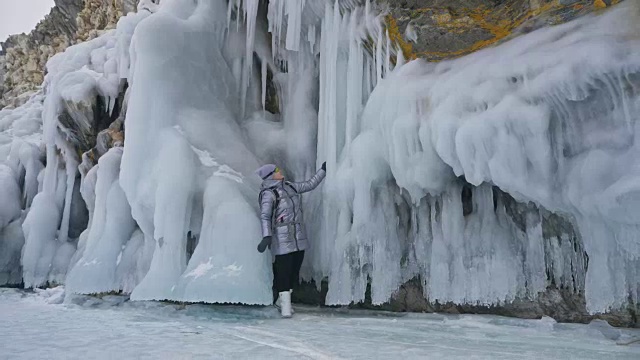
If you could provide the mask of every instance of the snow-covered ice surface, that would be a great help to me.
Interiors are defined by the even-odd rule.
[[[469,358],[484,359],[640,359],[640,344],[616,345],[640,336],[640,330],[612,328],[600,322],[584,325],[555,323],[552,319],[524,320],[478,315],[396,314],[381,312],[323,309],[296,306],[296,314],[292,320],[281,320],[274,308],[190,305],[180,310],[176,305],[153,302],[130,302],[119,296],[108,296],[101,299],[83,296],[64,297],[64,289],[60,288],[26,293],[21,290],[0,288],[0,359],[73,359],[89,357],[93,359],[176,359],[207,358],[250,359],[388,359],[393,358],[414,359]]]

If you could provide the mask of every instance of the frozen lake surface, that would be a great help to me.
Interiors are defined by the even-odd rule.
[[[329,309],[300,306],[295,306],[296,313],[291,320],[280,319],[275,308],[195,305],[185,306],[153,302],[128,302],[125,297],[109,296],[100,299],[82,296],[65,297],[63,288],[29,292],[13,289],[0,289],[0,359],[301,359],[424,359],[428,358],[503,359],[640,359],[640,343],[621,345],[640,337],[640,330],[612,328],[599,320],[588,325],[560,324],[549,318],[538,320],[522,320],[495,316],[422,314],[396,314],[383,312]]]

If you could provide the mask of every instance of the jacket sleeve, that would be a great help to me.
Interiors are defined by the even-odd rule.
[[[299,193],[303,193],[308,192],[313,190],[320,185],[320,183],[325,179],[326,173],[324,170],[320,169],[312,178],[304,182],[294,183],[288,183]]]
[[[272,191],[263,191],[260,198],[260,208],[261,212],[260,217],[261,222],[262,234],[263,238],[267,236],[272,236],[272,222],[275,200],[275,196]]]

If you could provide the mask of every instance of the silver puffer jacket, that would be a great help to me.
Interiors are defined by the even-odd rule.
[[[274,255],[282,255],[302,250],[306,250],[309,246],[303,221],[301,194],[315,189],[322,181],[326,175],[325,171],[321,169],[312,178],[307,181],[299,183],[268,179],[263,181],[260,196],[262,236],[273,236],[271,250]],[[278,193],[277,198],[274,192]]]

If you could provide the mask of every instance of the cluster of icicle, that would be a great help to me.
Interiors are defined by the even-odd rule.
[[[271,259],[254,251],[261,236],[256,202],[260,181],[252,173],[261,163],[274,162],[286,170],[288,178],[301,181],[327,160],[328,177],[323,189],[304,197],[307,229],[313,245],[306,258],[303,278],[329,281],[328,304],[346,304],[363,300],[369,283],[373,304],[385,303],[403,283],[418,277],[429,301],[492,305],[520,298],[534,299],[551,284],[584,292],[590,312],[612,310],[639,299],[640,262],[638,180],[638,132],[640,59],[636,4],[622,4],[604,14],[537,31],[460,59],[436,64],[417,60],[406,62],[383,26],[383,12],[372,3],[351,1],[163,0],[159,7],[123,17],[117,29],[87,43],[72,47],[49,62],[44,96],[35,96],[24,108],[0,112],[0,160],[0,192],[12,201],[0,207],[0,247],[13,255],[0,258],[0,276],[24,279],[25,286],[41,286],[49,282],[65,283],[69,291],[81,293],[125,291],[134,299],[271,304]],[[90,170],[80,165],[80,184],[75,183],[81,161],[55,126],[63,103],[83,102],[90,96],[118,97],[123,78],[128,81],[124,147],[112,148]],[[542,212],[526,212],[517,225],[494,185],[523,203],[530,202],[563,215],[579,234],[563,229],[544,236]],[[89,210],[89,227],[75,238],[73,208],[80,196]],[[462,213],[462,175],[472,184],[472,213]],[[266,112],[270,73],[280,114]],[[33,124],[41,113],[44,137]],[[46,167],[42,172],[41,146],[45,145]],[[587,267],[582,246],[590,258]]]
[[[534,299],[550,285],[585,293],[588,311],[598,312],[622,308],[640,298],[640,218],[635,215],[640,208],[638,146],[640,103],[639,11],[637,3],[628,3],[599,16],[590,16],[562,25],[543,29],[457,60],[434,64],[418,60],[403,64],[401,56],[393,70],[380,66],[381,35],[373,56],[365,56],[365,66],[357,49],[361,42],[323,42],[321,53],[318,158],[327,159],[329,172],[311,272],[317,280],[328,275],[330,285],[327,300],[331,305],[362,301],[369,281],[373,303],[385,303],[401,284],[415,278],[421,278],[425,297],[433,301],[490,305],[516,299]],[[574,240],[571,228],[553,229],[554,235],[544,235],[541,212],[524,213],[519,227],[491,188],[497,186],[525,204],[529,201],[563,215],[579,234]],[[348,15],[337,12],[324,15],[323,40],[344,32]],[[472,191],[473,213],[463,214],[459,176],[476,186]],[[377,76],[367,77],[367,61],[376,60]],[[368,78],[375,80],[373,92],[367,93]],[[364,102],[359,98],[364,78]],[[583,245],[589,260],[580,254]]]

